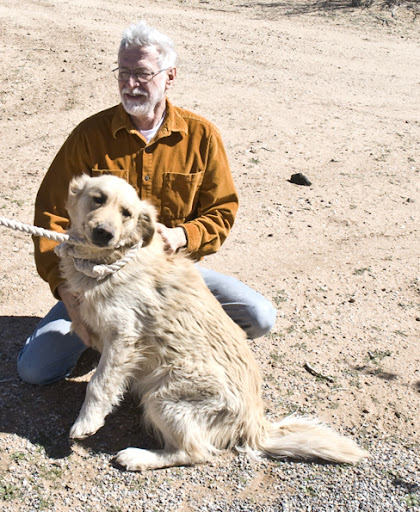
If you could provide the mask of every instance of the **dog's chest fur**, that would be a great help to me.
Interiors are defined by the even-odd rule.
[[[214,394],[229,392],[238,398],[245,388],[254,401],[259,402],[260,377],[258,368],[246,341],[245,333],[226,314],[220,304],[208,289],[193,262],[181,255],[170,257],[164,254],[160,243],[153,243],[139,250],[135,258],[119,271],[100,281],[81,275],[70,262],[64,260],[62,265],[63,273],[73,291],[80,294],[81,316],[94,334],[93,346],[101,352],[110,347],[119,352],[132,348],[131,365],[139,389],[163,389],[166,381],[178,371],[185,381],[185,390],[189,389],[192,378],[196,386],[202,380],[202,393],[208,393],[210,385]]]
[[[84,274],[76,269],[71,258],[64,257],[59,265],[63,276],[66,280],[71,291],[78,296],[82,318],[91,329],[102,337],[109,332],[116,336],[118,328],[122,324],[120,316],[124,316],[123,326],[125,333],[131,324],[134,332],[138,336],[140,319],[148,314],[148,304],[156,304],[157,282],[165,276],[157,276],[153,269],[157,267],[169,270],[165,255],[152,246],[140,249],[137,255],[121,269],[103,279],[98,280]]]

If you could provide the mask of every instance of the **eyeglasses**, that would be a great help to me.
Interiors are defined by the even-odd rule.
[[[116,79],[121,82],[127,82],[132,75],[136,81],[140,83],[146,83],[150,81],[161,72],[165,71],[170,68],[162,69],[154,73],[152,72],[146,72],[139,70],[131,70],[127,68],[117,68],[112,71]]]

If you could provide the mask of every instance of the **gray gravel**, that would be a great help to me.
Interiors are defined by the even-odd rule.
[[[255,459],[241,455],[227,454],[211,463],[192,467],[172,468],[155,472],[137,473],[123,472],[113,466],[111,454],[99,454],[75,444],[71,453],[66,458],[50,459],[42,447],[25,440],[14,434],[0,436],[1,469],[0,506],[4,512],[25,511],[29,512],[41,510],[82,512],[93,511],[155,511],[235,512],[240,511],[288,512],[303,511],[319,512],[346,511],[420,511],[420,479],[418,446],[409,446],[397,440],[363,438],[362,444],[368,447],[372,455],[371,459],[354,466]]]

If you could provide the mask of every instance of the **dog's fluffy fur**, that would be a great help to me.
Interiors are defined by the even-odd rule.
[[[292,416],[272,425],[264,418],[259,368],[247,344],[244,332],[229,318],[206,286],[194,264],[184,255],[169,256],[164,253],[161,237],[155,233],[155,212],[152,206],[138,198],[133,188],[123,180],[112,176],[93,178],[83,175],[71,181],[67,206],[71,222],[70,234],[86,240],[88,245],[80,249],[83,258],[100,263],[111,263],[122,257],[131,246],[140,240],[144,243],[133,259],[117,272],[101,280],[86,276],[75,269],[72,257],[62,256],[61,269],[71,291],[79,297],[83,320],[94,335],[94,346],[102,353],[98,367],[87,388],[86,397],[80,413],[70,432],[71,438],[84,438],[95,433],[104,423],[105,418],[118,403],[128,387],[137,394],[143,407],[145,423],[161,438],[163,449],[153,451],[129,448],[117,453],[116,462],[129,470],[138,470],[204,462],[221,450],[234,448],[272,457],[319,458],[336,462],[355,462],[368,455],[351,440],[343,437],[316,421]]]

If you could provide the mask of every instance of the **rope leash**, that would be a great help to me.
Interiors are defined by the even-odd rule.
[[[100,280],[104,279],[107,276],[116,272],[122,268],[133,258],[137,251],[142,245],[142,241],[141,241],[130,248],[128,252],[123,257],[111,264],[100,264],[88,259],[82,258],[78,255],[77,249],[72,246],[71,242],[63,242],[55,248],[55,253],[60,257],[69,256],[73,259],[73,263],[76,269],[77,270],[90,277]]]
[[[122,268],[133,258],[137,251],[142,245],[142,240],[131,248],[124,257],[111,264],[100,264],[88,259],[81,258],[75,246],[90,245],[79,239],[72,237],[65,233],[60,233],[31,225],[11,220],[4,217],[0,217],[0,225],[36,236],[44,237],[61,243],[53,251],[60,257],[68,256],[72,257],[75,268],[79,271],[90,277],[100,280],[116,272]]]
[[[0,224],[13,230],[17,230],[31,234],[31,235],[40,236],[59,242],[65,242],[69,240],[69,236],[65,233],[58,233],[53,231],[23,223],[11,220],[4,217],[0,217]]]

